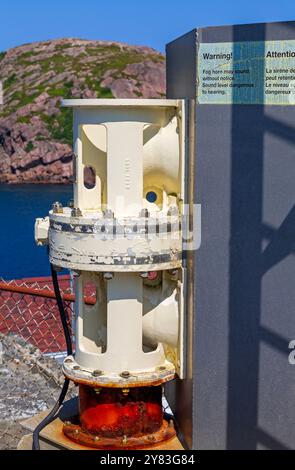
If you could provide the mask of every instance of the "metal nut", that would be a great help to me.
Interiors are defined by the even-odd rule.
[[[82,211],[78,208],[73,208],[71,214],[72,217],[81,217],[82,215]]]
[[[103,375],[103,372],[99,370],[96,370],[92,372],[92,376],[95,377],[99,377]]]
[[[55,202],[52,207],[52,209],[53,213],[58,214],[64,213],[63,212],[63,207],[61,203],[59,202]]]
[[[144,273],[140,273],[140,277],[144,279],[147,279],[148,277],[148,272],[142,272]]]
[[[108,272],[104,274],[103,277],[104,279],[108,281],[113,279],[114,275],[115,274],[111,273]]]
[[[144,218],[148,218],[150,214],[149,213],[148,209],[142,209],[140,213],[140,217]]]
[[[129,371],[124,371],[121,373],[121,377],[125,379],[126,379],[130,378],[130,374],[131,375]]]
[[[105,217],[103,218],[110,219],[114,218],[114,214],[113,211],[109,210],[105,210],[103,214],[104,216]]]

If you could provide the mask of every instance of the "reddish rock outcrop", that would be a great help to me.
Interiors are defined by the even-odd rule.
[[[68,183],[72,172],[72,118],[70,109],[60,109],[61,98],[159,98],[165,95],[165,64],[163,56],[151,48],[129,45],[107,41],[92,41],[76,39],[61,39],[24,45],[0,54],[0,79],[3,85],[4,102],[0,107],[0,182],[17,183]]]

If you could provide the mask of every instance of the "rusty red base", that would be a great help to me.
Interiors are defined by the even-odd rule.
[[[163,420],[162,395],[162,386],[128,388],[123,389],[115,388],[95,388],[84,385],[79,386],[79,417],[64,424],[64,432],[66,436],[78,443],[97,448],[134,448],[159,443],[176,436],[173,423],[168,423]]]
[[[96,436],[82,429],[80,425],[68,422],[64,424],[63,431],[67,437],[78,444],[88,447],[103,450],[135,449],[141,449],[145,447],[150,447],[172,439],[176,437],[174,425],[172,421],[168,424],[167,421],[164,421],[160,429],[154,433],[139,436],[123,437],[115,437],[113,438]]]

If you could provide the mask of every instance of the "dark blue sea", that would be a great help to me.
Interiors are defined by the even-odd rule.
[[[54,201],[61,201],[65,206],[72,197],[72,185],[8,185],[0,184],[0,277],[8,280],[29,277],[49,276],[50,272],[47,250],[45,247],[37,247],[34,240],[34,222],[37,217],[46,217]]]

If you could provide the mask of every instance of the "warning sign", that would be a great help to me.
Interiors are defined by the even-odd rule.
[[[198,56],[198,90],[197,101],[201,104],[256,104],[295,105],[295,40],[286,41],[246,42],[226,43],[200,44]]]

